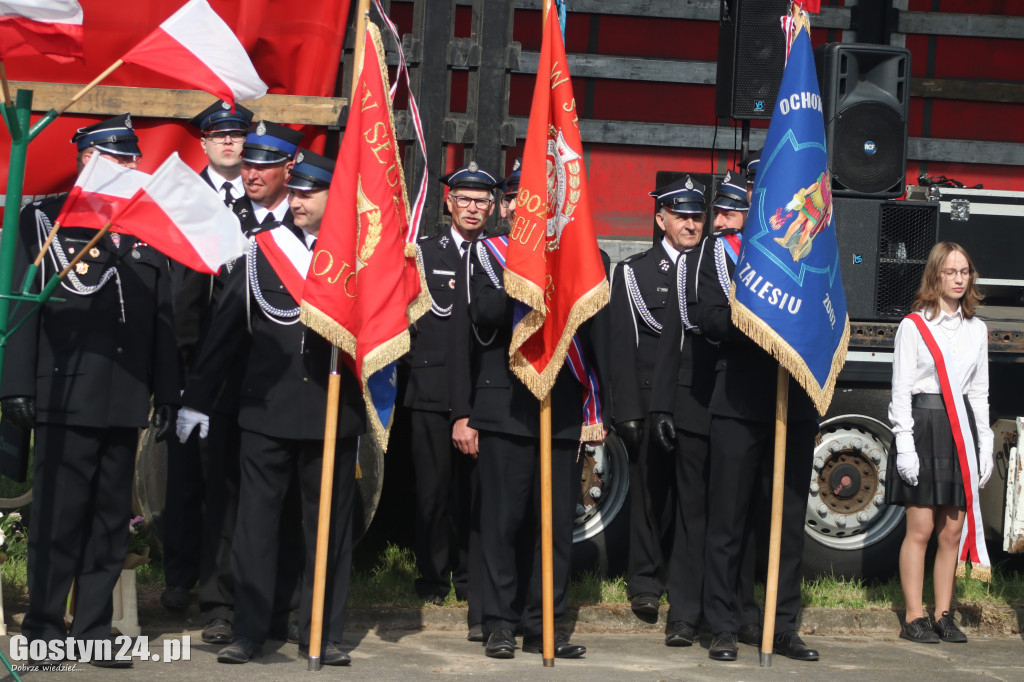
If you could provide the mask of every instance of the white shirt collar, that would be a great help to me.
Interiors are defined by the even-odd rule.
[[[663,237],[661,244],[663,248],[672,261],[674,264],[680,255],[680,252],[670,245],[667,238]]]
[[[456,246],[459,250],[461,254],[462,251],[462,246],[467,240],[463,238],[459,232],[452,226],[450,228],[451,236]]]
[[[289,208],[289,204],[286,195],[279,204],[272,209],[268,209],[257,204],[253,204],[254,215],[258,223],[262,222],[268,212],[273,213],[274,217],[278,222],[282,221]]]
[[[244,186],[240,175],[233,180],[229,180],[218,173],[210,166],[207,166],[207,172],[215,190],[220,193],[225,182],[229,182],[232,188],[233,196],[237,199],[244,195]]]

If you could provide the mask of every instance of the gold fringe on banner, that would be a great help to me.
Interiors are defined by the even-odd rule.
[[[597,424],[587,425],[583,425],[581,429],[581,436],[580,438],[581,444],[592,441],[600,441],[604,439],[606,425],[599,423]]]
[[[368,384],[369,377],[392,363],[397,361],[408,352],[411,346],[409,333],[407,329],[395,337],[383,343],[366,355],[363,360],[361,387],[368,418],[375,441],[382,452],[387,450],[390,429],[394,419],[394,407],[387,424],[383,424],[377,419],[376,414],[371,414],[373,403]]]
[[[736,300],[736,286],[734,281],[730,288],[730,300],[732,323],[759,346],[774,357],[806,391],[820,415],[824,416],[831,402],[838,375],[845,363],[849,343],[850,331],[849,316],[845,317],[842,337],[833,357],[829,374],[823,386],[818,383],[798,352],[771,327],[744,305]]]
[[[970,572],[968,577],[967,561],[959,561],[956,570],[956,577],[962,579],[967,577],[984,582],[991,583],[992,579],[992,573],[991,566],[979,564],[970,563]]]
[[[416,298],[410,303],[407,309],[407,314],[410,325],[414,324],[420,317],[430,309],[431,305],[431,300],[428,291],[428,286],[425,277],[425,272],[419,250],[416,244],[406,242],[404,249],[405,257],[413,259],[414,266],[417,270],[420,287],[420,291]]]
[[[303,302],[301,306],[300,321],[349,355],[354,358],[356,351],[356,337],[341,325],[329,315],[307,302]]]
[[[581,324],[592,317],[608,303],[610,289],[606,278],[588,292],[581,296],[573,306],[567,319],[565,327],[548,365],[539,373],[518,350],[530,337],[540,329],[545,320],[543,291],[534,283],[507,269],[504,274],[505,289],[509,295],[532,308],[514,329],[509,351],[511,368],[516,375],[538,399],[542,399],[549,394],[563,365],[572,338]]]

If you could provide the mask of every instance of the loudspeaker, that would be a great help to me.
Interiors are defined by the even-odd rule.
[[[875,320],[875,290],[878,268],[878,241],[881,201],[869,199],[833,198],[833,213],[839,250],[840,268],[849,317],[853,320]]]
[[[840,259],[841,273],[850,319],[860,321],[897,321],[909,313],[923,273],[928,254],[938,238],[938,204],[934,202],[893,201],[870,198],[836,198],[832,200]]]
[[[784,68],[785,58],[785,36],[780,27],[780,17],[785,16],[789,8],[789,0],[722,0],[720,7],[719,40],[716,85],[716,115],[721,118],[730,117],[737,119],[771,119]]]
[[[825,120],[827,148],[834,196],[868,196],[882,198],[901,196],[904,192],[907,152],[907,130],[910,94],[911,58],[908,49],[879,45],[831,43],[818,47],[815,52]]]
[[[938,240],[939,203],[935,202],[886,201],[881,204],[878,255],[879,262],[878,279],[875,295],[876,313],[879,319],[898,320],[910,313],[914,297],[919,287],[930,250]]]

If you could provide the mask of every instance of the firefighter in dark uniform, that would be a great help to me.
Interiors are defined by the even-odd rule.
[[[160,601],[169,608],[180,609],[188,605],[188,587],[199,577],[199,606],[204,624],[201,636],[206,643],[229,643],[232,636],[233,605],[230,554],[238,497],[238,393],[244,352],[237,353],[230,377],[211,411],[209,434],[201,440],[197,433],[184,443],[174,439],[169,442],[168,481],[164,514],[165,590]],[[253,113],[237,103],[234,108],[220,99],[188,122],[200,130],[200,143],[209,163],[199,174],[216,191],[241,222],[253,212],[241,178],[242,148]],[[181,364],[187,380],[234,262],[225,265],[216,276],[198,272],[172,262],[172,280],[175,286],[175,320]]]
[[[300,652],[309,642],[320,484],[331,347],[325,339],[298,322],[301,287],[322,218],[334,162],[300,149],[288,184],[296,227],[302,229],[302,241],[284,224],[253,236],[244,262],[233,270],[182,401],[200,415],[210,409],[230,360],[246,337],[250,340],[240,398],[239,423],[241,430],[241,479],[237,524],[233,545],[235,608],[234,641],[218,653],[219,662],[243,663],[259,653],[270,632],[283,517],[290,479],[296,475],[300,483],[306,555],[299,623]],[[358,438],[365,430],[365,414],[361,393],[353,375],[343,366],[326,594],[325,599],[322,664],[347,666],[350,656],[340,649],[351,564],[354,477]],[[298,534],[299,524],[287,528],[287,533]]]
[[[412,329],[412,346],[407,358],[411,370],[403,404],[411,410],[412,458],[416,480],[416,557],[420,577],[414,582],[418,596],[430,603],[441,604],[450,592],[449,559],[450,511],[457,509],[449,505],[454,470],[462,480],[468,480],[468,473],[460,471],[472,466],[475,453],[462,454],[453,445],[450,415],[447,355],[457,273],[462,256],[482,233],[495,207],[493,191],[503,180],[474,162],[440,178],[450,189],[445,203],[452,217],[451,227],[419,240],[417,245],[431,299],[431,311],[420,318]],[[469,519],[455,513],[458,535],[464,539],[468,534]]]
[[[270,121],[259,121],[250,125],[242,151],[241,177],[247,198],[251,201],[252,212],[247,214],[242,208],[238,211],[245,234],[252,234],[262,227],[272,227],[279,223],[287,224],[300,239],[300,231],[295,229],[291,217],[285,184],[292,164],[291,159],[295,154],[304,135],[300,132]]]
[[[709,341],[720,345],[715,370],[715,383],[710,402],[710,463],[708,514],[703,611],[714,636],[708,654],[713,660],[730,661],[737,660],[737,633],[740,617],[736,596],[740,579],[744,539],[761,511],[755,501],[760,490],[766,500],[770,495],[773,456],[778,362],[733,325],[729,300],[729,288],[738,255],[747,205],[746,183],[726,177],[715,201],[715,234],[703,247],[696,280],[697,326]],[[802,387],[790,380],[782,546],[774,643],[774,651],[797,660],[818,660],[818,652],[807,647],[796,632],[800,603],[800,565],[803,545],[807,482],[817,430],[817,413]]]
[[[611,345],[614,362],[611,367],[615,428],[630,455],[630,536],[627,583],[633,612],[646,622],[657,622],[660,595],[665,591],[666,552],[674,518],[670,496],[675,463],[651,441],[647,422],[656,352],[666,311],[666,302],[676,261],[680,253],[696,244],[702,233],[705,216],[702,185],[688,176],[650,193],[659,203],[655,219],[664,236],[654,247],[625,259],[618,266],[613,277],[611,299],[612,336]]]
[[[485,652],[490,658],[513,658],[516,644],[514,629],[519,622],[525,634],[522,645],[523,652],[540,653],[542,646],[540,540],[533,511],[539,503],[539,402],[509,368],[509,351],[513,322],[513,301],[503,289],[503,265],[482,240],[470,250],[469,316],[475,340],[470,357],[472,400],[468,425],[479,434],[480,528],[483,563],[482,570],[483,630],[488,637]],[[567,367],[561,368],[552,390],[552,501],[554,616],[557,623],[565,614],[571,560],[572,530],[582,468],[581,442],[585,390]],[[603,362],[596,361],[602,351],[598,345],[601,335],[609,333],[601,313],[578,329],[584,357],[602,379]],[[571,643],[567,632],[555,632],[555,657],[576,658],[587,652],[584,646]],[[523,531],[532,541],[532,572],[523,574],[516,559],[517,536]],[[530,583],[523,612],[516,607],[518,585],[525,580]],[[604,396],[600,396],[602,423],[608,424]]]
[[[73,579],[76,583],[75,616],[69,632],[75,639],[107,639],[111,636],[112,593],[122,569],[127,549],[135,455],[141,428],[147,427],[151,395],[155,406],[151,422],[159,439],[167,435],[178,400],[179,382],[167,258],[130,235],[107,233],[63,280],[56,293],[64,302],[50,301],[32,315],[24,302],[11,323],[25,321],[8,342],[0,396],[4,416],[27,429],[35,427],[32,530],[29,536],[29,606],[22,628],[28,640],[65,640],[65,606]],[[78,130],[72,141],[77,145],[79,171],[94,153],[133,169],[141,155],[128,113]],[[21,215],[14,281],[21,282],[62,208],[66,194],[26,206]],[[62,225],[45,255],[34,283],[39,286],[68,263],[96,234],[96,230]],[[94,660],[94,664],[121,667],[131,662]]]
[[[181,610],[188,606],[189,590],[202,577],[200,589],[200,607],[208,624],[212,621],[208,608],[204,608],[203,594],[215,573],[213,561],[223,521],[225,499],[221,458],[200,457],[206,445],[195,438],[183,443],[173,438],[167,442],[167,492],[163,515],[164,577],[167,588],[160,597],[161,604],[172,610]],[[221,197],[228,208],[238,210],[245,206],[252,210],[242,184],[242,145],[253,114],[239,103],[232,113],[230,104],[220,99],[188,122],[201,130],[200,143],[209,163],[199,174]],[[209,318],[214,298],[214,287],[222,288],[227,268],[218,277],[171,262],[171,274],[174,296],[174,327],[177,334],[180,365],[186,379]],[[233,460],[238,470],[238,453],[236,449]],[[204,486],[207,478],[212,482],[204,494]],[[204,472],[203,459],[209,464]],[[225,623],[231,622],[228,611]]]
[[[697,275],[703,259],[713,257],[714,238],[708,238],[696,246],[690,244],[677,262],[670,281],[666,314],[658,347],[650,402],[652,438],[660,450],[671,455],[675,462],[675,531],[672,556],[668,569],[669,612],[665,640],[666,646],[690,646],[697,641],[702,612],[708,495],[708,437],[710,422],[708,407],[714,386],[717,347],[706,339],[697,325]],[[754,646],[761,642],[760,611],[754,597],[754,546],[746,542],[743,552],[738,600],[741,625],[738,632],[738,640]],[[739,205],[734,198],[742,194],[744,181],[741,174],[728,173],[712,204],[718,214],[727,206],[733,209]]]

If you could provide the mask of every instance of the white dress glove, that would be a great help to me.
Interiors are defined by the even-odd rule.
[[[918,478],[920,465],[918,456],[916,452],[899,452],[897,455],[897,470],[900,476],[907,485],[914,486],[918,485]],[[179,416],[179,426],[181,422]]]
[[[984,488],[991,476],[993,469],[993,456],[991,452],[987,452],[985,453],[981,453],[979,459],[979,488]]]
[[[199,425],[199,432],[200,438],[205,438],[208,436],[210,420],[208,415],[193,409],[186,407],[179,408],[176,424],[176,433],[181,443],[185,443],[188,439],[195,428]]]

